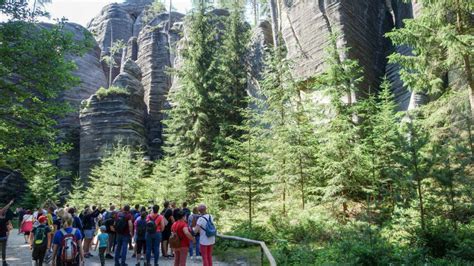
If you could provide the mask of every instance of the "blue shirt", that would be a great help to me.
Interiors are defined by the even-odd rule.
[[[102,233],[98,235],[98,238],[99,248],[106,247],[108,246],[108,241],[109,237],[107,233]]]
[[[58,245],[58,256],[62,255],[61,254],[63,234],[59,229],[55,234],[53,238],[53,246],[54,244]],[[82,236],[81,232],[76,227],[75,235],[76,241],[82,240],[83,237]],[[73,229],[72,227],[69,227],[64,229],[68,234],[71,233],[72,233]]]

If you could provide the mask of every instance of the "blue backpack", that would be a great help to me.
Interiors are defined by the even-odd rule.
[[[209,237],[216,236],[217,232],[216,228],[212,221],[212,217],[210,215],[209,218],[210,218],[209,221],[206,217],[202,216],[201,217],[206,220],[206,228],[200,227],[206,232],[206,236]]]

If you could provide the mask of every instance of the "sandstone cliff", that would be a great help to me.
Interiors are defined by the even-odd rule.
[[[127,60],[124,64],[122,71],[113,82],[112,89],[101,89],[98,93],[93,95],[87,100],[83,102],[83,109],[81,110],[80,119],[81,130],[80,135],[80,160],[79,171],[81,179],[86,180],[92,167],[98,164],[107,150],[112,148],[118,141],[138,149],[146,150],[146,134],[144,126],[145,122],[145,105],[143,99],[143,87],[141,83],[142,74],[140,69],[133,60]]]

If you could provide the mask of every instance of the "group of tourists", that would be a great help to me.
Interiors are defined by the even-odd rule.
[[[191,209],[187,208],[187,203],[183,203],[181,208],[176,207],[176,203],[165,201],[161,211],[159,205],[147,206],[135,205],[133,210],[128,204],[117,210],[113,204],[109,204],[108,209],[94,206],[85,206],[83,210],[79,211],[74,207],[59,208],[53,204],[33,211],[21,209],[17,209],[17,214],[19,221],[19,234],[23,234],[32,251],[32,258],[36,266],[50,263],[54,266],[81,265],[89,258],[93,257],[92,251],[98,251],[101,265],[105,265],[106,259],[114,260],[116,265],[127,265],[127,256],[128,250],[133,250],[132,260],[139,266],[143,260],[144,265],[158,265],[159,257],[169,259],[174,259],[174,266],[186,265],[187,255],[192,256],[194,260],[201,258],[204,266],[212,265],[212,254],[216,231],[212,216],[208,214],[206,206],[202,204]],[[13,216],[6,215],[13,201],[0,210],[0,245],[2,252],[3,266],[7,266],[6,257],[6,249],[8,236],[12,228],[11,220]]]

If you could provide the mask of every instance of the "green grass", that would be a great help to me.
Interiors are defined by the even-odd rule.
[[[122,95],[126,96],[130,95],[130,93],[127,89],[119,87],[112,86],[107,89],[102,87],[96,92],[97,97],[100,99],[104,98],[110,95]]]

